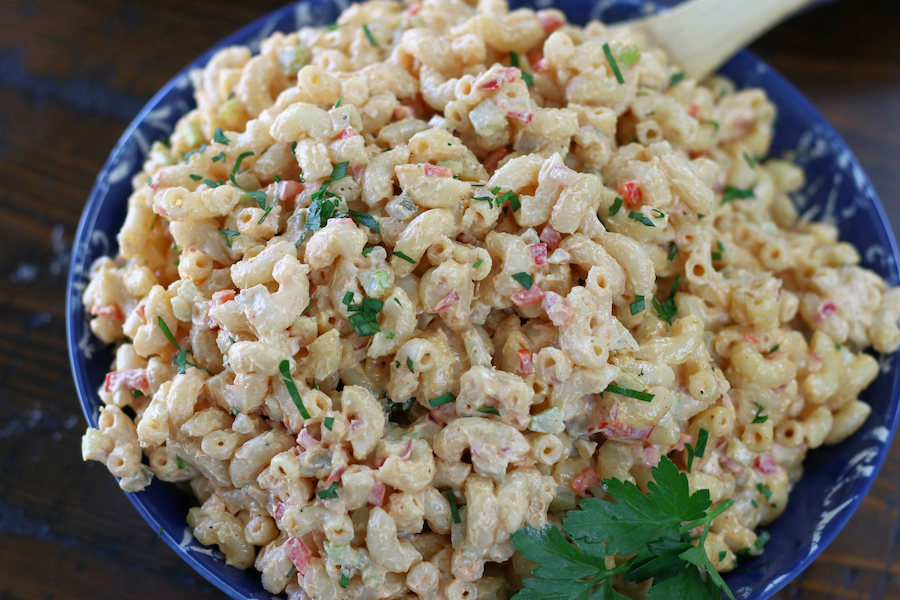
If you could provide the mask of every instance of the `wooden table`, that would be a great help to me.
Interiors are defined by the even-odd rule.
[[[281,4],[277,1],[149,0],[3,0],[0,4],[0,512],[0,600],[103,599],[154,598],[208,600],[225,597],[187,567],[138,516],[102,465],[81,463],[79,445],[84,425],[66,358],[63,297],[71,240],[94,178],[126,124],[152,94],[180,68],[220,38]],[[805,92],[848,141],[871,177],[897,230],[900,221],[900,6],[896,0],[846,0],[804,14],[770,33],[753,48]],[[900,445],[896,444],[873,487],[849,525],[813,565],[776,598],[847,599],[900,599],[900,564],[895,563],[900,539]]]

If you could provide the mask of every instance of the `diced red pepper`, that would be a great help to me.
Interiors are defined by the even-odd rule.
[[[509,117],[515,118],[527,126],[532,121],[535,115],[533,112],[510,111],[505,114]]]
[[[761,473],[768,475],[775,474],[778,472],[778,467],[776,463],[769,453],[763,453],[756,458],[754,462],[754,468]]]
[[[563,26],[566,23],[554,15],[542,15],[538,17],[538,21],[541,26],[545,31],[545,32],[549,33]]]
[[[558,247],[561,240],[561,235],[548,224],[542,230],[540,234],[540,240],[547,245],[549,249],[554,250]]]
[[[734,473],[739,476],[744,473],[744,467],[728,458],[727,456],[722,456],[720,461],[726,468]]]
[[[340,481],[342,475],[345,470],[345,466],[342,465],[332,470],[325,482],[326,488],[336,481]]]
[[[580,495],[583,495],[587,489],[597,484],[601,481],[594,469],[588,469],[576,477],[570,484],[571,489],[576,493]]]
[[[533,284],[529,290],[521,289],[512,294],[511,299],[516,306],[527,306],[541,303],[541,302],[545,295],[543,291],[538,286]]]
[[[412,107],[408,106],[401,105],[393,108],[393,117],[397,120],[403,120],[413,118],[415,113]]]
[[[290,538],[287,543],[287,555],[301,575],[305,575],[309,567],[312,557],[312,553],[300,538]]]
[[[213,293],[211,302],[211,306],[217,306],[228,302],[234,300],[237,291],[230,289],[225,290],[220,290]]]
[[[438,302],[435,308],[437,313],[442,313],[448,309],[459,300],[459,296],[457,292],[453,291],[445,296],[443,299]]]
[[[504,148],[500,148],[490,153],[485,159],[483,164],[487,172],[491,173],[496,169],[502,159],[509,154],[509,151]]]
[[[340,139],[346,139],[350,137],[354,134],[352,127],[348,127],[341,131],[341,132],[339,136]]]
[[[523,374],[534,374],[535,370],[532,359],[532,353],[526,349],[521,349],[517,351],[519,363],[519,371]]]
[[[497,89],[509,83],[511,83],[521,76],[521,71],[517,68],[509,67],[499,69],[494,77],[479,86],[479,89],[485,89],[489,90],[493,89]]]
[[[535,266],[546,266],[547,262],[547,244],[531,244],[527,247],[530,249]]]
[[[91,314],[97,316],[105,316],[120,321],[124,321],[124,316],[120,307],[114,303],[109,305],[101,306],[96,306],[91,309]]]
[[[104,391],[111,392],[123,389],[127,389],[147,391],[149,386],[145,369],[130,369],[130,370],[110,372],[106,375],[104,387]]]
[[[696,103],[692,103],[689,107],[688,112],[688,114],[692,117],[696,118],[698,116],[699,112],[699,107]]]
[[[619,194],[627,206],[635,206],[641,203],[642,199],[642,193],[640,188],[635,181],[628,181],[619,186]]]
[[[824,304],[822,306],[816,314],[815,316],[815,320],[817,324],[821,324],[830,317],[837,311],[837,307],[833,302],[829,300]]]
[[[276,505],[274,517],[280,520],[284,515],[286,510],[286,506],[284,502],[280,502]]]
[[[424,168],[425,176],[430,177],[444,177],[449,178],[453,176],[453,172],[451,168],[433,165],[429,163],[425,163]]]
[[[353,178],[356,182],[360,182],[363,174],[365,171],[365,165],[356,165],[351,168]]]
[[[754,336],[747,334],[745,334],[744,339],[745,341],[754,345],[758,345],[758,341]]]
[[[304,188],[303,184],[297,181],[289,180],[284,180],[276,183],[276,198],[280,201],[295,197],[302,192]]]

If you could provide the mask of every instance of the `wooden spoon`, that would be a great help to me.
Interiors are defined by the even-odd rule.
[[[710,74],[739,50],[813,0],[689,0],[668,11],[652,16],[627,22],[621,25],[645,34],[650,42],[664,49],[675,64],[679,64],[688,78],[700,79]]]

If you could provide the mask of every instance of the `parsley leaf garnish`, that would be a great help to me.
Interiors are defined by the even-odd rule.
[[[323,419],[323,423],[328,430],[330,431],[333,429],[334,419],[333,417],[326,417]]]
[[[344,94],[341,94],[341,95],[334,105],[333,107],[334,109],[338,108],[342,105],[344,97]]]
[[[409,372],[414,373],[414,368],[412,359],[409,357],[407,357],[406,362]]]
[[[673,260],[677,252],[677,247],[674,241],[671,241],[669,247],[667,256],[667,260],[670,262]]]
[[[180,456],[176,456],[176,465],[179,470],[184,469],[185,465],[183,460]]]
[[[192,180],[196,181],[200,181],[204,178],[200,175],[194,174],[189,174],[189,176]]]
[[[483,257],[479,259],[473,264],[473,268],[477,269],[484,261]]]
[[[213,162],[225,161],[226,159],[224,152],[220,152],[210,160]]]
[[[197,153],[204,153],[207,148],[207,144],[204,144],[197,148],[188,152],[183,155],[183,159],[186,165],[189,161],[190,157]]]
[[[652,468],[653,479],[648,485],[648,494],[644,495],[634,483],[611,479],[603,479],[604,488],[615,502],[591,498],[581,501],[580,510],[568,512],[562,528],[571,541],[554,525],[546,525],[539,530],[529,525],[512,534],[515,547],[538,566],[513,600],[581,600],[589,597],[595,600],[621,600],[621,596],[610,587],[613,577],[621,574],[626,581],[639,582],[654,579],[647,599],[656,600],[679,598],[718,598],[719,590],[734,600],[733,595],[706,556],[705,543],[711,521],[734,503],[728,499],[712,510],[709,491],[704,489],[690,495],[687,477],[666,457],[662,457],[658,466]],[[622,557],[634,554],[611,569],[605,567],[604,556],[617,553]],[[690,532],[700,525],[704,532],[698,537],[691,537]]]
[[[303,233],[300,238],[300,244],[305,239],[308,232],[313,232],[325,226],[328,220],[333,216],[337,204],[327,198],[340,198],[338,195],[328,191],[328,185],[345,177],[350,162],[343,162],[336,165],[328,179],[323,182],[318,191],[311,195],[312,202],[309,208],[306,222]]]
[[[649,218],[642,214],[634,211],[630,211],[628,217],[633,219],[642,224],[651,227],[655,227],[655,224]]]
[[[447,498],[450,505],[450,509],[452,518],[454,523],[457,524],[461,523],[460,515],[459,514],[454,490],[450,489],[443,492],[443,493]]]
[[[377,234],[381,233],[380,225],[374,217],[368,213],[351,210],[347,212],[353,220],[358,224],[366,226],[372,231]]]
[[[673,283],[670,292],[669,298],[664,302],[660,303],[654,298],[652,302],[659,319],[665,321],[670,325],[672,325],[672,320],[677,313],[677,309],[675,305],[674,298],[680,283],[680,276],[678,276]]]
[[[416,261],[410,257],[403,253],[398,251],[392,251],[392,255],[396,256],[401,259],[406,261],[412,264],[416,264]]]
[[[522,285],[526,290],[530,290],[533,284],[533,276],[527,273],[523,272],[512,274],[512,278]]]
[[[235,177],[244,158],[255,155],[253,151],[249,151],[239,155],[233,168],[231,172],[230,177],[231,181],[237,184]]]
[[[705,452],[709,434],[707,430],[701,428],[698,433],[698,438],[695,447],[690,444],[685,444],[685,447],[688,451],[688,472],[690,472],[692,468],[692,464],[695,458],[702,458]]]
[[[477,412],[499,416],[500,414],[498,409],[494,407],[483,407],[478,409],[477,408]]]
[[[684,78],[685,77],[685,73],[683,72],[679,72],[675,74],[671,77],[670,83],[670,87],[672,87],[676,85],[681,82]]]

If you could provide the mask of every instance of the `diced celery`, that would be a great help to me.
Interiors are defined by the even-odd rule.
[[[354,548],[348,545],[340,545],[332,544],[326,541],[324,547],[328,556],[332,563],[338,566],[343,566],[358,567],[359,562]]]
[[[448,160],[443,161],[438,161],[437,166],[445,167],[451,169],[454,175],[458,176],[462,173],[463,169],[463,163],[460,161]]]
[[[738,464],[745,467],[749,466],[753,458],[753,453],[747,448],[743,442],[737,439],[732,439],[727,448],[726,455],[729,459]]]
[[[628,329],[623,326],[621,322],[616,319],[615,322],[618,333],[618,338],[615,344],[609,349],[615,351],[636,351],[639,347],[635,339]]]
[[[110,449],[106,439],[97,429],[89,428],[82,438],[82,452],[83,460],[101,460],[109,453]]]
[[[279,54],[279,63],[282,71],[285,75],[292,76],[297,74],[299,70],[309,62],[310,57],[310,53],[308,49],[299,47],[289,47],[283,49]]]
[[[201,127],[197,122],[191,121],[187,125],[183,131],[183,136],[186,146],[191,149],[198,147],[205,141]]]
[[[359,272],[358,278],[365,291],[367,296],[373,298],[381,298],[389,293],[393,285],[393,278],[391,272],[384,269],[366,269]]]
[[[494,135],[507,126],[507,119],[501,112],[492,99],[488,98],[471,110],[469,114],[469,118],[477,135],[484,137],[489,137]]]
[[[240,124],[244,115],[243,106],[239,99],[235,97],[219,107],[218,114],[220,119],[228,125],[234,124],[236,125]]]
[[[176,295],[172,297],[171,302],[174,314],[179,321],[186,322],[190,322],[193,304],[200,295],[198,290],[191,280],[188,279],[183,281]]]
[[[549,505],[549,509],[552,511],[572,510],[578,507],[578,499],[574,492],[567,486],[557,486],[556,492],[554,498]]]
[[[641,59],[641,53],[639,49],[635,44],[632,44],[623,48],[618,51],[616,57],[620,67],[629,68],[636,64]]]
[[[542,433],[549,433],[558,434],[563,432],[565,428],[562,418],[562,414],[559,408],[553,407],[531,417],[529,428],[532,431]]]

